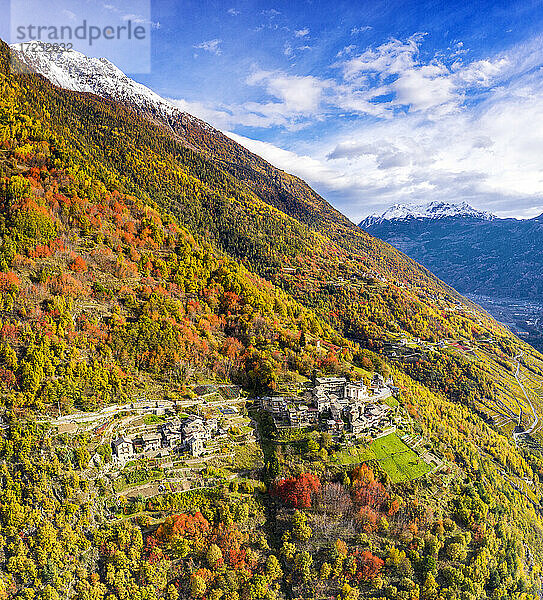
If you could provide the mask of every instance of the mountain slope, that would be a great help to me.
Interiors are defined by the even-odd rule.
[[[490,218],[487,214],[474,211],[462,211],[458,214],[444,214],[438,218],[430,216],[429,212],[415,208],[413,213],[408,209],[402,214],[394,207],[380,216],[369,217],[360,223],[360,227],[393,245],[425,266],[460,292],[502,297],[538,299],[543,293],[543,249],[543,217],[524,220]]]
[[[69,90],[92,93],[104,98],[111,99],[129,106],[147,118],[163,126],[176,136],[186,145],[216,160],[220,166],[256,189],[265,200],[288,214],[293,211],[296,217],[308,223],[314,223],[327,216],[327,221],[338,220],[347,225],[348,220],[316,194],[301,180],[275,168],[258,156],[249,151],[206,123],[181,110],[146,87],[132,80],[106,59],[94,59],[75,51],[50,53],[40,42],[36,42],[22,57],[31,69],[47,77],[53,84]]]
[[[398,268],[398,262],[403,263],[406,258],[400,257],[388,247],[377,244],[307,185],[304,181],[273,166],[208,124],[182,111],[149,89],[133,81],[105,59],[93,59],[76,52],[64,52],[52,53],[37,43],[31,53],[26,53],[23,58],[30,68],[45,76],[54,84],[67,89],[93,93],[98,96],[120,102],[161,127],[185,146],[198,152],[223,171],[227,172],[248,186],[260,199],[283,212],[349,249],[354,245],[360,251],[365,252],[371,249],[373,260],[379,259],[384,263],[380,266],[382,270]],[[412,268],[419,269],[414,262]]]
[[[197,154],[162,126],[112,101],[55,87],[36,75],[22,75],[19,101],[43,121],[50,123],[55,131],[54,146],[57,159],[74,165],[69,172],[73,180],[66,189],[73,193],[89,194],[88,181],[100,181],[105,188],[132,195],[179,220],[200,243],[208,242],[283,289],[294,299],[315,312],[341,335],[370,349],[382,349],[404,336],[420,338],[432,343],[445,339],[465,338],[475,342],[491,337],[500,339],[501,347],[511,355],[523,345],[506,330],[419,265],[385,243],[370,236],[340,216],[325,234],[264,201],[252,188],[222,169],[206,155]],[[457,397],[471,402],[480,400],[485,385],[475,394],[468,384],[464,391],[457,391]],[[316,220],[331,220],[336,211],[326,204],[322,215],[318,210]],[[225,151],[220,160],[232,162],[233,157]]]
[[[543,383],[543,358],[412,261],[380,241],[354,229],[340,244],[333,235],[353,229],[340,217],[330,237],[263,200],[253,188],[179,141],[179,136],[114,101],[56,88],[40,76],[12,74],[7,48],[0,43],[0,278],[2,311],[0,361],[2,416],[0,510],[0,594],[7,598],[44,600],[221,598],[252,599],[331,597],[396,598],[489,600],[498,597],[532,600],[540,589],[542,462],[527,446],[528,435],[512,440],[513,419],[527,430],[535,417],[514,378],[515,355],[521,372],[536,386]],[[413,481],[394,485],[376,454],[353,470],[353,448],[339,435],[331,440],[317,431],[273,432],[257,404],[249,410],[258,428],[267,463],[265,470],[240,462],[232,480],[222,469],[240,431],[227,431],[221,459],[180,460],[182,472],[198,470],[197,488],[178,493],[169,465],[158,473],[167,486],[145,499],[137,485],[130,500],[115,488],[116,480],[144,481],[158,470],[159,459],[139,458],[122,470],[93,458],[107,455],[102,429],[83,426],[74,434],[49,426],[61,410],[91,410],[126,401],[125,412],[141,393],[150,400],[175,399],[187,410],[197,402],[190,386],[203,381],[237,381],[251,394],[287,389],[314,371],[367,379],[373,370],[393,375],[398,387],[396,395],[406,434],[427,451],[439,455],[440,470]],[[105,423],[122,431],[123,413]],[[284,485],[292,487],[295,503],[278,492]],[[511,417],[500,429],[496,411]],[[208,412],[212,403],[201,400],[197,411]],[[410,341],[399,356],[400,337]],[[333,209],[324,208],[327,219],[333,220]]]
[[[47,75],[54,71],[53,81],[61,82],[70,78],[70,86],[86,91],[91,89],[109,98],[113,96],[161,129],[163,133],[144,127],[128,136],[129,144],[153,149],[161,158],[150,156],[136,164],[131,149],[124,146],[122,135],[116,131],[124,118],[117,110],[98,128],[93,127],[96,118],[99,123],[110,110],[96,115],[92,104],[79,115],[73,115],[72,96],[60,96],[60,101],[65,103],[63,119],[74,118],[73,129],[85,139],[79,144],[100,154],[101,160],[111,162],[114,153],[122,169],[133,173],[137,187],[146,191],[152,199],[169,210],[182,208],[186,223],[218,240],[223,248],[317,310],[347,335],[356,339],[380,337],[372,322],[397,321],[393,327],[421,337],[427,336],[421,319],[417,324],[394,310],[396,289],[402,287],[411,312],[417,312],[437,330],[452,336],[451,327],[444,326],[435,310],[428,307],[425,298],[434,292],[442,296],[444,302],[463,302],[454,291],[435,279],[430,273],[392,248],[367,235],[332,207],[299,179],[277,169],[208,125],[174,108],[145,88],[131,81],[106,61],[93,60],[76,53],[53,54],[38,51],[32,62]],[[167,180],[160,180],[151,165],[164,163],[165,155],[193,171],[204,188],[195,195],[185,182],[162,171]],[[356,299],[363,292],[365,306],[361,314]],[[254,232],[263,230],[274,236],[272,241]],[[370,282],[376,277],[382,281],[378,288]],[[107,157],[102,151],[105,147],[113,148]],[[220,192],[222,197],[209,193],[210,188]],[[78,122],[80,118],[86,120],[82,129]],[[57,74],[58,69],[66,74],[62,77]],[[198,157],[192,150],[202,151]],[[116,133],[111,140],[110,129]]]

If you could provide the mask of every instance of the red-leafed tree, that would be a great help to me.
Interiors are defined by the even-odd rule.
[[[354,482],[360,482],[365,484],[369,484],[375,481],[375,476],[373,470],[365,464],[361,464],[353,469],[351,476],[351,480]]]
[[[81,256],[77,256],[70,265],[71,270],[75,272],[86,272],[87,270],[87,266],[86,262]]]
[[[156,535],[156,539],[163,544],[168,544],[176,539],[183,538],[188,539],[197,546],[204,542],[204,538],[208,535],[210,528],[210,524],[199,511],[193,515],[187,514],[174,515],[167,517],[157,530]]]
[[[375,510],[367,506],[362,506],[357,513],[357,517],[363,529],[367,533],[372,533],[377,527],[379,519],[379,513]]]
[[[216,544],[221,550],[225,562],[231,566],[237,568],[245,566],[244,560],[246,552],[243,546],[245,536],[239,530],[235,524],[229,525],[220,522],[214,529],[210,539],[211,542]]]
[[[382,484],[376,480],[373,471],[364,464],[354,470],[352,474],[353,484],[353,490],[352,494],[353,502],[358,505],[364,507],[369,507],[376,510],[381,510],[384,503],[389,499],[389,495]]]
[[[319,478],[315,475],[311,473],[304,473],[295,478],[279,479],[272,487],[272,494],[288,505],[297,508],[309,508],[312,504],[313,496],[321,491],[321,484]]]
[[[380,572],[384,564],[384,561],[378,557],[374,556],[370,551],[363,551],[356,555],[357,567],[357,578],[366,581],[374,579]]]
[[[15,290],[21,284],[19,277],[15,273],[11,272],[5,273],[0,273],[0,291],[2,292]]]

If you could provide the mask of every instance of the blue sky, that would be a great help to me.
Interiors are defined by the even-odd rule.
[[[397,203],[416,203],[438,200],[469,203],[504,216],[527,217],[543,212],[543,1],[444,2],[428,1],[342,1],[306,0],[288,1],[152,1],[151,72],[132,76],[189,112],[210,122],[278,166],[303,177],[324,196],[354,220]],[[89,4],[91,0],[74,3],[74,8]]]

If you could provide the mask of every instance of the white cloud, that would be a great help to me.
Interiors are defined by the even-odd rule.
[[[214,105],[210,103],[197,101],[189,101],[182,99],[170,99],[167,100],[182,110],[205,121],[222,130],[227,130],[235,127],[242,123],[249,127],[261,128],[268,127],[272,121],[275,125],[288,126],[288,120],[278,111],[274,114],[270,111],[266,114],[251,112],[245,105]]]
[[[448,61],[444,55],[421,62],[419,48],[426,34],[417,33],[403,41],[393,39],[353,56],[354,45],[348,46],[340,52],[340,60],[333,65],[341,74],[343,79],[324,79],[313,76],[291,75],[276,71],[271,72],[256,70],[247,80],[248,85],[259,86],[268,97],[259,102],[248,102],[231,110],[240,117],[239,124],[248,125],[254,123],[256,114],[263,126],[298,127],[311,124],[316,115],[334,115],[341,110],[344,114],[367,116],[384,119],[400,118],[403,113],[419,112],[434,120],[465,109],[465,100],[469,93],[485,94],[518,71],[519,64],[524,72],[534,68],[538,54],[537,43],[505,56],[500,56],[464,63],[456,57]],[[287,58],[292,59],[296,51],[309,50],[310,46],[294,47],[287,41],[282,51]],[[211,40],[196,46],[220,54],[220,40]]]
[[[232,126],[232,113],[226,109],[213,106],[203,102],[195,101],[187,101],[183,99],[173,99],[171,98],[167,100],[181,110],[212,124],[219,128],[227,128]]]
[[[414,67],[419,50],[419,45],[425,34],[415,34],[404,41],[393,39],[375,48],[369,48],[359,55],[345,62],[341,65],[345,79],[349,80],[353,80],[361,74],[370,73],[376,74],[384,76],[402,73]]]
[[[335,65],[338,78],[326,79],[277,71],[255,70],[246,80],[247,84],[261,90],[264,100],[223,106],[177,102],[186,110],[209,121],[224,130],[232,130],[240,124],[253,127],[277,127],[293,130],[331,117],[337,125],[334,130],[324,129],[321,136],[305,143],[302,136],[290,150],[231,134],[233,138],[279,167],[303,177],[318,191],[354,220],[398,202],[415,204],[432,200],[466,201],[478,208],[492,211],[502,216],[534,216],[543,204],[543,38],[537,38],[497,55],[470,61],[457,55],[458,43],[452,46],[449,54],[422,59],[419,49],[425,36],[418,34],[404,40],[391,40],[355,55],[344,53]],[[360,119],[342,121],[342,115],[360,114]]]
[[[201,43],[193,46],[193,47],[197,49],[201,49],[212,54],[219,55],[222,53],[220,46],[223,40],[219,39],[211,39],[213,40],[208,40]]]
[[[433,200],[466,201],[478,208],[490,210],[502,216],[530,217],[540,213],[543,205],[543,72],[539,69],[529,70],[519,77],[511,77],[516,59],[509,55],[506,80],[489,90],[480,103],[428,119],[423,111],[408,113],[351,128],[348,133],[339,133],[318,143],[299,147],[297,152],[283,150],[266,143],[236,139],[277,166],[299,175],[356,222],[369,213],[384,209],[397,202],[412,204]]]
[[[366,32],[373,29],[371,26],[367,25],[365,26],[357,27],[353,27],[351,30],[351,35],[357,35],[357,34]]]
[[[305,45],[293,47],[290,42],[285,42],[283,49],[283,53],[288,59],[292,59],[296,56],[296,52],[301,52],[312,49],[312,47],[306,44]]]
[[[320,107],[324,90],[332,85],[331,83],[312,76],[302,76],[288,75],[282,72],[256,71],[247,78],[247,83],[251,85],[260,85],[265,87],[268,94],[279,100],[282,109],[288,114],[315,114]]]
[[[356,49],[356,45],[352,44],[354,45],[350,45],[346,46],[336,54],[336,58],[340,58],[346,55],[350,54]]]
[[[448,105],[447,110],[452,110],[459,99],[455,84],[448,75],[448,71],[443,66],[437,65],[426,65],[416,69],[411,69],[400,75],[396,81],[390,87],[395,93],[396,102],[401,105],[410,106],[412,110],[425,110],[435,107]]]
[[[67,9],[64,9],[61,11],[64,16],[71,21],[75,21],[77,19],[77,15],[74,12]]]
[[[437,119],[429,120],[418,114],[406,114],[398,118],[377,122],[370,126],[356,128],[327,142],[319,150],[319,159],[332,166],[333,170],[344,175],[343,188],[338,188],[334,177],[321,190],[341,209],[357,221],[368,213],[384,209],[396,202],[415,203],[433,200],[466,201],[479,208],[490,210],[502,216],[534,216],[540,212],[543,195],[543,78],[539,72],[501,87],[475,108],[441,116]]]
[[[138,14],[132,13],[130,14],[126,14],[122,15],[121,19],[126,22],[129,21],[136,24],[145,24],[150,25],[152,29],[160,29],[160,22],[154,22]],[[120,12],[117,9],[116,12]]]
[[[132,14],[126,14],[122,16],[122,20],[125,21],[131,21],[134,23],[142,24],[147,22],[149,21],[142,16],[134,13],[130,13]]]
[[[229,15],[234,16],[238,16],[240,13],[240,11],[234,8],[229,8],[227,12]]]
[[[308,29],[307,27],[302,29],[294,31],[294,35],[297,37],[303,37],[307,36],[310,32],[309,27]]]

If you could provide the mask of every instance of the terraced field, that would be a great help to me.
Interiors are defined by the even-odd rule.
[[[543,415],[543,364],[535,351],[525,350],[520,360],[518,376],[518,381],[516,375],[517,360],[510,359],[510,368],[497,362],[495,353],[484,347],[476,347],[469,352],[463,353],[466,358],[477,361],[494,381],[497,392],[497,398],[482,403],[481,409],[489,415],[497,426],[507,435],[512,435],[517,425],[523,430],[531,428],[536,420]],[[532,433],[533,442],[538,446],[543,445],[543,424],[540,418]],[[524,391],[530,397],[531,406],[524,395]],[[519,380],[524,389],[519,386]]]
[[[428,465],[398,437],[396,433],[393,433],[375,440],[370,445],[368,451],[368,455],[372,454],[389,476],[394,483],[409,481],[418,478],[430,471],[432,467]]]
[[[342,465],[354,465],[376,459],[389,476],[393,483],[405,482],[423,476],[433,468],[427,464],[394,433],[390,434],[373,440],[367,448],[357,447],[346,449],[336,455],[336,462]]]

